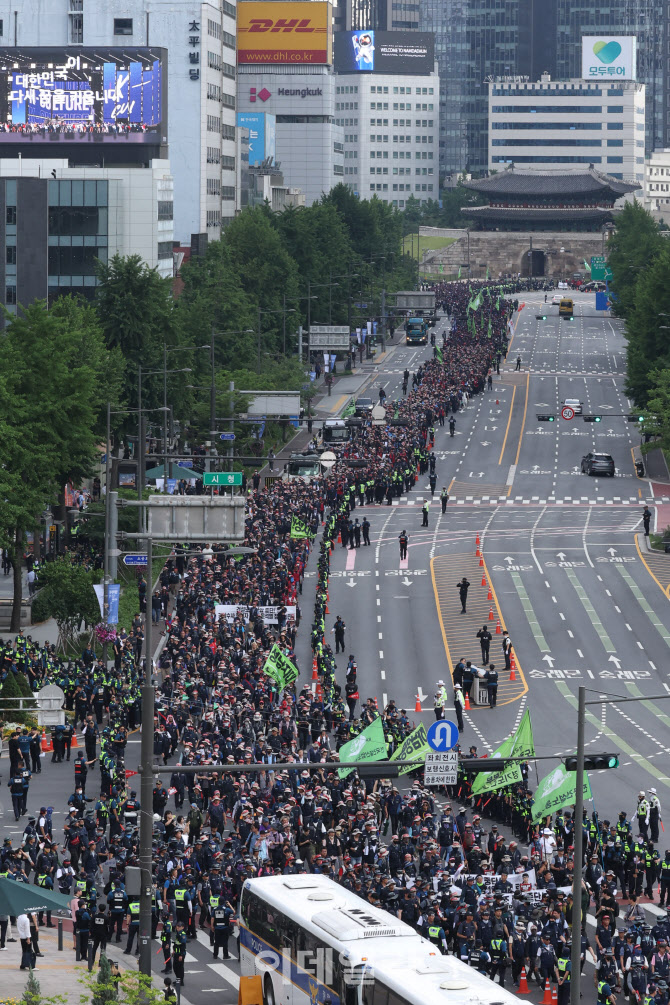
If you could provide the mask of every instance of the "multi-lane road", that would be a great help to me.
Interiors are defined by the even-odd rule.
[[[330,613],[343,616],[347,626],[347,652],[357,656],[361,700],[373,695],[380,704],[392,698],[413,714],[418,694],[425,722],[432,720],[432,700],[438,679],[450,682],[450,669],[460,656],[480,662],[476,631],[486,622],[494,633],[490,656],[501,671],[498,709],[474,708],[467,714],[463,743],[491,753],[530,707],[538,755],[573,751],[576,741],[576,692],[579,685],[621,696],[669,692],[670,605],[664,591],[670,581],[670,559],[647,555],[642,538],[642,506],[658,497],[659,487],[636,476],[632,451],[640,439],[638,426],[625,420],[631,408],[624,391],[625,344],[620,322],[596,313],[593,295],[575,296],[575,320],[559,320],[556,307],[544,304],[544,295],[531,292],[518,316],[509,354],[491,391],[476,397],[457,418],[457,434],[451,439],[447,426],[436,429],[438,486],[426,529],[421,527],[421,500],[430,494],[426,477],[394,506],[367,506],[352,515],[371,520],[371,547],[350,551],[337,546],[331,564]],[[622,767],[591,779],[600,813],[609,818],[623,809],[632,814],[639,789],[657,786],[662,803],[670,794],[667,756],[670,751],[670,703],[644,702],[592,707],[587,717],[587,751],[616,750]],[[389,400],[400,394],[403,369],[414,370],[433,350],[398,346],[385,361],[367,393],[384,386]],[[581,457],[593,450],[612,454],[616,465],[615,478],[582,475]],[[504,672],[498,623],[510,632],[519,664],[514,681]],[[567,398],[579,398],[586,413],[603,415],[600,423],[560,419],[561,403]],[[465,574],[471,582],[467,615],[461,615],[456,584]],[[399,561],[398,535],[405,529],[409,536],[408,560]],[[442,516],[438,492],[447,485],[451,500]],[[555,414],[554,423],[537,421],[537,413]],[[478,534],[484,563],[475,555]],[[515,372],[517,354],[521,356],[522,370]]]

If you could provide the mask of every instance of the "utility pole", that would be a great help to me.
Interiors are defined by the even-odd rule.
[[[582,823],[583,815],[584,751],[585,733],[585,705],[586,689],[581,685],[578,690],[578,703],[577,764],[575,790],[574,847],[572,926],[570,1005],[579,1005],[580,995],[580,983],[579,979],[581,959],[582,905],[583,827]]]
[[[216,416],[216,395],[215,372],[215,336],[214,327],[212,324],[210,347],[210,363],[211,371],[210,394],[210,431],[215,430]],[[259,368],[260,366],[260,347],[259,349]]]
[[[167,484],[169,475],[168,450],[167,387],[167,347],[164,341],[163,352],[163,407],[164,405],[163,420],[164,462],[164,477],[163,490],[166,495],[168,491]]]
[[[103,624],[107,628],[109,612],[109,573],[110,529],[111,520],[110,507],[111,474],[110,451],[111,445],[110,441],[111,403],[108,401],[106,413],[106,441],[105,464],[105,509],[104,516],[105,520],[103,570]],[[106,639],[103,643],[103,665],[107,670],[107,642]]]
[[[152,549],[154,540],[150,537],[145,540],[147,559],[147,602],[145,616],[145,663],[144,680],[141,690],[141,732],[140,843],[139,857],[141,876],[140,911],[138,939],[139,945],[139,969],[142,974],[151,977],[151,965],[152,947],[151,943],[152,875],[153,793],[154,687],[152,681],[152,623],[151,604],[153,591]]]

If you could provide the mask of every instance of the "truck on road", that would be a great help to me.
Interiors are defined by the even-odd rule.
[[[399,291],[396,295],[396,313],[407,318],[424,318],[428,326],[432,326],[437,322],[435,295],[433,289],[423,291]]]
[[[428,326],[426,320],[421,317],[409,317],[406,322],[405,326],[406,334],[406,341],[407,345],[426,345],[428,338]]]

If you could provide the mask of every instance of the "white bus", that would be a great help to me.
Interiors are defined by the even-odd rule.
[[[265,1005],[442,1005],[515,1005],[520,1000],[453,956],[444,956],[410,926],[321,875],[303,874],[248,879],[243,885],[239,916],[241,973],[246,976],[261,975]]]

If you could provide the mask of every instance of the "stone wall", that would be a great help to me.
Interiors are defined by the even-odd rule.
[[[459,267],[470,260],[472,278],[485,278],[488,265],[490,278],[497,278],[499,274],[518,273],[528,276],[528,256],[531,238],[534,253],[533,275],[543,275],[556,280],[570,278],[574,272],[586,273],[584,261],[590,262],[591,255],[601,255],[603,247],[602,234],[587,232],[534,232],[470,231],[468,257],[468,231],[421,227],[420,236],[455,238],[454,242],[444,249],[423,252],[420,268],[423,273],[437,277],[457,275]],[[467,278],[467,270],[462,269],[462,278]],[[544,262],[544,273],[540,271]]]

